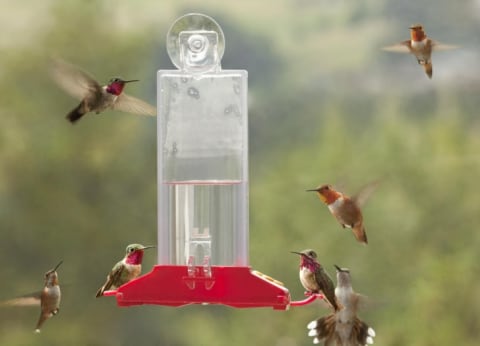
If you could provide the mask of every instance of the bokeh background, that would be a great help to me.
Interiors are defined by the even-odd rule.
[[[303,289],[298,280],[298,258],[288,251],[314,248],[333,278],[335,264],[351,268],[355,290],[369,296],[369,304],[359,315],[377,330],[376,345],[477,345],[480,337],[480,269],[478,264],[480,244],[480,124],[478,110],[480,106],[480,0],[451,1],[341,0],[188,1],[182,0],[160,1],[0,0],[0,264],[0,301],[42,288],[44,272],[63,259],[59,272],[63,294],[60,314],[47,322],[40,335],[32,333],[39,313],[37,308],[0,308],[0,345],[310,345],[305,324],[328,311],[319,303],[282,312],[269,309],[236,309],[220,306],[190,306],[179,308],[152,306],[118,308],[114,298],[94,299],[95,292],[129,243],[156,244],[156,119],[110,111],[99,116],[89,115],[73,126],[63,118],[78,102],[62,92],[49,78],[47,66],[51,55],[60,56],[88,70],[105,84],[114,75],[142,80],[128,88],[130,94],[156,103],[156,70],[173,68],[165,49],[165,35],[176,18],[188,12],[201,12],[214,17],[224,30],[227,44],[222,68],[249,70],[250,206],[250,266],[283,281],[295,299],[303,299]],[[363,247],[339,226],[323,204],[304,190],[325,183],[339,184],[352,195],[366,183],[379,178],[383,181],[363,210],[370,244]],[[408,38],[410,25],[418,22],[424,24],[428,35],[444,43],[460,45],[461,49],[433,54],[434,78],[429,80],[413,56],[383,52],[380,48]],[[145,253],[144,273],[155,264],[155,254]]]

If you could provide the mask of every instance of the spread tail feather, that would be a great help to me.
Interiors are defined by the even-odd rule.
[[[351,341],[359,345],[370,345],[374,343],[373,339],[376,335],[375,331],[364,322],[360,320],[360,319],[356,317],[352,328],[352,332],[350,338]]]
[[[309,328],[308,336],[314,337],[313,342],[314,344],[318,344],[321,342],[325,341],[325,344],[329,344],[334,340],[335,336],[335,328],[336,322],[334,313],[325,316],[320,318],[316,320],[310,322],[307,326],[308,330]]]
[[[308,336],[314,337],[313,341],[314,345],[324,341],[324,345],[348,345],[357,346],[371,345],[376,334],[374,330],[356,316],[347,339],[345,339],[345,334],[343,330],[341,334],[339,330],[348,326],[350,324],[341,323],[337,326],[337,322],[335,314],[333,313],[308,323],[307,328],[309,329]]]

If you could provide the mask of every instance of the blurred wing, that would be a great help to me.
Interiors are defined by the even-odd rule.
[[[436,51],[450,50],[459,48],[459,46],[453,45],[451,45],[443,44],[437,41],[432,40],[432,49]]]
[[[362,207],[370,197],[372,194],[376,189],[381,181],[380,179],[373,181],[362,187],[360,191],[352,198],[354,200],[358,207]]]
[[[4,301],[0,302],[0,306],[40,306],[40,303],[41,291],[40,291],[19,297]]]
[[[157,112],[155,107],[146,102],[132,96],[122,93],[117,99],[113,106],[113,109],[136,114],[156,116]]]
[[[355,296],[355,304],[357,308],[361,310],[366,309],[368,309],[372,304],[372,300],[368,297],[364,295],[356,293]]]
[[[101,91],[101,87],[95,79],[91,75],[80,68],[65,61],[60,59],[52,59],[51,68],[50,70],[52,79],[56,82],[56,84],[66,92],[77,99],[82,100],[88,93],[93,92],[97,93],[97,92]]]
[[[410,53],[410,49],[409,46],[410,42],[408,40],[391,46],[383,47],[382,50],[391,52],[406,53]]]

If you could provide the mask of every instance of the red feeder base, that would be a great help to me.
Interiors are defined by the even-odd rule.
[[[148,304],[172,306],[181,306],[191,304],[222,304],[238,308],[269,307],[280,310],[287,310],[290,304],[290,295],[288,289],[278,282],[266,276],[254,271],[249,267],[234,267],[214,266],[206,268],[202,266],[196,266],[156,265],[151,272],[133,280],[113,291],[105,291],[104,296],[116,296],[118,306],[126,306]]]

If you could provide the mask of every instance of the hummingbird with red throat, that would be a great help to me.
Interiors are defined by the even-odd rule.
[[[455,49],[456,46],[442,44],[427,37],[423,27],[421,24],[415,24],[410,27],[410,39],[401,42],[392,46],[384,47],[383,50],[387,51],[413,54],[416,58],[418,63],[423,67],[425,72],[429,78],[432,78],[433,70],[431,56],[433,50],[444,50]]]
[[[26,295],[3,302],[1,305],[8,306],[40,306],[41,311],[40,316],[35,329],[35,333],[40,333],[41,328],[45,321],[58,313],[61,298],[61,294],[58,277],[57,270],[63,261],[61,261],[54,267],[56,268],[50,270],[45,273],[45,283],[44,287],[41,291]]]
[[[103,296],[104,291],[117,288],[141,275],[141,266],[144,254],[144,250],[156,247],[154,246],[144,246],[140,244],[129,244],[126,249],[126,254],[124,258],[116,264],[107,276],[107,279],[103,286],[99,288],[96,294],[96,298]]]
[[[300,252],[291,252],[301,256],[300,260],[299,277],[303,287],[307,290],[306,294],[314,294],[319,293],[323,295],[326,302],[337,312],[340,308],[335,297],[335,293],[333,281],[323,267],[317,260],[317,254],[312,249],[307,249]]]
[[[366,244],[368,243],[367,237],[363,221],[363,217],[361,207],[366,201],[378,184],[378,180],[367,185],[354,197],[350,197],[336,190],[330,185],[326,184],[320,186],[315,189],[306,190],[316,192],[319,198],[327,205],[330,212],[344,228],[346,227],[352,229],[355,238],[360,242]]]
[[[358,318],[357,313],[361,300],[363,296],[355,292],[352,287],[351,278],[349,270],[345,268],[341,268],[335,265],[337,278],[337,286],[335,289],[335,295],[339,302],[343,306],[341,310],[320,318],[309,323],[307,327],[309,329],[308,336],[314,337],[313,343],[317,344],[324,340],[324,345],[349,346],[361,346],[373,344],[373,339],[376,335],[374,330],[367,324]]]
[[[51,74],[54,81],[65,91],[72,96],[80,100],[80,104],[67,114],[66,118],[72,123],[76,122],[88,112],[94,112],[98,114],[108,109],[118,110],[130,113],[156,116],[156,108],[148,103],[134,97],[127,95],[123,91],[127,83],[136,82],[139,80],[127,80],[117,77],[111,79],[107,85],[101,86],[89,73],[74,65],[59,59],[55,59],[52,63]]]

